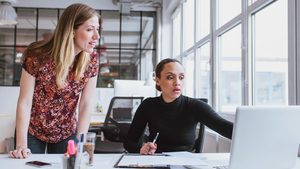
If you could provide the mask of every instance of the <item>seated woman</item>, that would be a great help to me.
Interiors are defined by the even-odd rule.
[[[204,124],[211,129],[230,139],[232,138],[233,123],[230,122],[222,118],[207,104],[199,100],[182,95],[182,91],[184,87],[185,81],[184,79],[185,75],[184,69],[180,62],[174,59],[168,59],[163,60],[156,66],[155,71],[156,89],[162,92],[161,96],[152,98],[148,98],[143,101],[137,110],[124,142],[124,148],[131,153],[139,153],[145,155],[150,155],[156,152],[188,151],[192,151],[195,141],[195,134],[197,123],[200,122]],[[149,140],[153,140],[159,131],[159,135],[154,145],[150,141],[141,147],[138,143],[139,139],[148,123],[150,133]]]

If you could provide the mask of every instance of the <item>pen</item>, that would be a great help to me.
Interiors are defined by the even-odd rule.
[[[152,143],[155,144],[156,141],[158,137],[159,133],[158,131],[156,135],[156,136],[153,141]],[[152,150],[152,147],[150,147],[149,152]]]
[[[84,139],[84,133],[80,133],[79,136],[79,140],[80,140],[77,147],[77,152],[76,156],[74,169],[79,169],[80,167],[81,161],[81,157],[83,149]]]

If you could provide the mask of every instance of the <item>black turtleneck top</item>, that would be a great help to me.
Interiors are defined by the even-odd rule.
[[[149,131],[150,131],[149,139],[151,142],[159,131],[159,135],[156,141],[157,145],[157,149],[156,152],[187,151],[191,151],[195,142],[195,134],[197,123],[200,122],[204,124],[211,129],[230,139],[232,138],[233,123],[222,118],[213,110],[211,106],[200,100],[181,95],[177,99],[170,103],[165,103],[161,95],[160,97],[148,98],[143,101],[137,110],[124,142],[124,148],[131,153],[139,153],[141,146],[137,143],[148,122]]]

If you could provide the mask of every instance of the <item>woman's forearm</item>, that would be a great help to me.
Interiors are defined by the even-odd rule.
[[[79,109],[78,116],[78,120],[77,135],[77,139],[79,133],[84,133],[88,132],[89,125],[90,123],[92,108],[92,97],[90,97],[94,95],[94,93],[96,85],[97,76],[96,76],[89,79],[85,87],[82,92],[81,96],[78,111]]]
[[[77,133],[77,137],[78,139],[78,134],[81,133],[87,133],[88,131],[88,129],[90,124],[91,114],[91,106],[84,106],[81,108],[79,108],[78,121]]]
[[[30,119],[31,109],[32,105],[32,101],[34,90],[35,83],[35,79],[36,78],[31,75],[23,68],[20,83],[20,94],[18,100],[16,114],[16,148],[23,146],[23,147],[27,147],[27,136]]]
[[[30,118],[30,112],[31,106],[29,105],[18,103],[17,109],[16,120],[16,146],[17,150],[19,147],[27,147],[27,136],[29,124]]]

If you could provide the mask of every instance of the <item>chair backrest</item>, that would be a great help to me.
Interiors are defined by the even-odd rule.
[[[123,142],[128,131],[131,123],[131,121],[134,115],[136,110],[143,100],[143,97],[113,97],[110,103],[106,116],[103,126],[102,130],[106,139],[113,142]]]
[[[193,152],[197,153],[201,153],[203,148],[204,139],[205,133],[205,125],[203,123],[199,123],[199,131],[197,139],[195,140],[195,144],[193,150],[196,150]],[[208,99],[204,98],[199,98],[199,100],[204,101],[202,102],[208,103]]]

